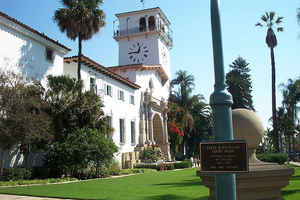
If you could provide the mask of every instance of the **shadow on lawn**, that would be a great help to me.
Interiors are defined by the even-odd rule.
[[[173,195],[157,195],[155,196],[146,197],[142,200],[184,200],[182,199],[187,200],[208,200],[208,196],[203,197],[199,198],[192,198],[188,197],[188,198],[183,196]]]
[[[300,189],[296,189],[298,190],[290,190],[282,191],[282,193],[283,197],[294,194],[295,193],[299,193],[300,191]]]
[[[174,182],[166,183],[155,184],[153,185],[164,186],[170,186],[179,187],[177,186],[182,187],[195,186],[199,185],[197,186],[203,185],[200,179],[199,180],[195,180],[196,179],[192,180],[185,180],[182,182],[172,183]]]
[[[300,180],[300,176],[293,176],[289,179],[292,180]]]

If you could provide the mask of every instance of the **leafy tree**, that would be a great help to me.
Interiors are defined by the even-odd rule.
[[[283,27],[279,25],[283,22],[282,21],[283,17],[275,17],[275,12],[266,12],[261,18],[261,22],[257,22],[256,26],[263,27],[267,27],[266,43],[269,48],[270,48],[271,62],[272,82],[272,110],[273,128],[275,147],[276,152],[279,152],[278,132],[277,128],[276,111],[276,85],[275,68],[274,49],[277,45],[277,39],[275,34],[273,30],[276,26],[277,32],[281,32],[283,31]]]
[[[248,67],[249,63],[244,59],[242,57],[238,57],[238,58],[234,60],[232,64],[229,65],[231,69],[231,71],[226,74],[226,83],[228,86],[228,90],[231,94],[233,98],[233,102],[232,109],[241,108],[243,108],[255,111],[253,104],[252,95],[251,96],[252,88],[252,83],[249,72],[250,72],[250,68]]]
[[[286,135],[288,135],[288,139],[292,136],[293,149],[295,150],[295,140],[294,133],[296,129],[297,123],[296,125],[297,117],[297,103],[300,102],[300,78],[298,78],[298,79],[294,81],[291,79],[288,80],[288,84],[281,84],[282,89],[283,99],[282,106],[283,104],[283,109],[285,109],[286,115],[287,120],[283,122],[285,122],[285,124],[281,125],[289,129],[286,130]],[[289,139],[289,152],[291,152],[291,148],[290,145],[291,140]]]
[[[66,32],[68,38],[74,40],[78,37],[78,65],[77,72],[78,80],[81,80],[81,76],[80,72],[81,68],[82,43],[82,40],[88,40],[96,33],[105,25],[105,14],[99,7],[103,2],[103,0],[61,0],[64,7],[59,9],[55,11],[54,18],[55,22],[57,22],[59,27],[62,32]]]
[[[35,149],[39,149],[46,148],[47,144],[51,141],[53,129],[50,116],[46,112],[48,106],[46,102],[43,98],[44,89],[38,82],[28,83],[19,75],[12,72],[0,72],[0,110],[1,108],[0,117],[0,146],[3,150],[7,150],[15,146],[19,147],[22,153],[24,154],[25,166],[28,167],[28,154]],[[3,165],[1,161],[1,170]],[[1,155],[3,161],[3,154],[2,156]]]
[[[96,129],[82,128],[80,129],[76,129],[73,133],[68,135],[66,139],[62,142],[55,142],[50,150],[46,156],[45,161],[45,165],[56,172],[52,172],[53,175],[60,176],[63,174],[70,174],[75,177],[81,178],[80,176],[85,169],[89,167],[96,170],[96,177],[100,177],[101,173],[100,169],[103,167],[108,167],[111,162],[112,162],[114,153],[118,151],[117,147],[111,139],[106,137]]]
[[[62,141],[66,139],[69,134],[73,133],[75,129],[82,128],[95,128],[101,130],[101,132],[104,132],[105,121],[104,116],[103,109],[102,111],[103,104],[99,96],[92,92],[88,91],[84,92],[80,97],[80,88],[82,88],[82,82],[67,76],[48,76],[48,89],[45,96],[50,108],[48,111],[52,118],[55,132],[55,140]]]

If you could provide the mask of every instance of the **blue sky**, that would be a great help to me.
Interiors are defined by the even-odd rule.
[[[268,125],[268,120],[271,116],[271,72],[269,50],[265,43],[266,30],[254,26],[264,12],[269,11],[274,11],[280,16],[285,17],[283,25],[285,29],[283,33],[277,33],[278,45],[275,49],[277,88],[277,106],[281,105],[282,97],[279,83],[286,83],[289,78],[295,79],[300,76],[300,28],[296,19],[296,10],[300,5],[300,1],[290,0],[285,1],[273,0],[253,0],[249,1],[221,1],[221,16],[225,72],[229,71],[228,65],[239,56],[245,58],[250,64],[253,87],[253,98],[255,108],[265,127]],[[171,54],[171,66],[173,78],[177,70],[185,70],[194,75],[196,84],[194,92],[203,94],[208,102],[209,96],[213,91],[214,79],[212,46],[211,37],[209,0],[198,0],[145,0],[145,8],[160,7],[169,19],[172,25],[174,44]],[[77,43],[67,38],[65,34],[61,32],[53,20],[54,11],[62,6],[59,0],[2,0],[0,6],[0,10],[24,23],[58,41],[72,49],[68,56],[77,54]],[[118,46],[112,37],[113,33],[113,22],[116,13],[138,10],[143,8],[139,0],[106,0],[101,8],[106,12],[106,26],[90,40],[83,44],[83,51],[85,55],[105,66],[114,66],[118,64]]]

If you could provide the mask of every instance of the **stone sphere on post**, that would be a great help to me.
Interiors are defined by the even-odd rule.
[[[244,139],[247,141],[248,145],[248,157],[250,162],[259,162],[256,158],[255,152],[264,134],[264,128],[259,118],[256,114],[256,113],[250,110],[246,109],[234,109],[232,112],[233,133],[235,139]]]

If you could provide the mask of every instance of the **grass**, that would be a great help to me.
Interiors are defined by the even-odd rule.
[[[300,167],[295,167],[290,165],[289,167],[294,167],[295,171],[295,173],[290,180],[290,182],[288,186],[284,188],[282,192],[284,200],[299,200],[300,198]]]
[[[195,169],[185,169],[187,170],[158,172],[141,174],[114,179],[104,179],[81,182],[66,184],[50,185],[32,186],[9,188],[0,188],[0,193],[5,194],[11,194],[31,196],[50,197],[75,199],[106,200],[163,200],[168,199],[177,200],[181,199],[192,200],[203,200],[208,198],[208,189],[203,186],[200,181],[200,178],[195,175],[196,171]]]
[[[168,199],[177,200],[207,200],[209,193],[208,189],[201,184],[200,178],[195,175],[197,169],[184,169],[186,170],[157,172],[141,174],[114,179],[104,179],[73,183],[66,184],[50,185],[32,186],[9,188],[0,188],[0,193],[5,194],[11,194],[32,196],[49,197],[76,199],[103,200],[170,200]],[[300,167],[295,167],[295,173],[287,187],[283,189],[283,194],[284,200],[300,200]]]

